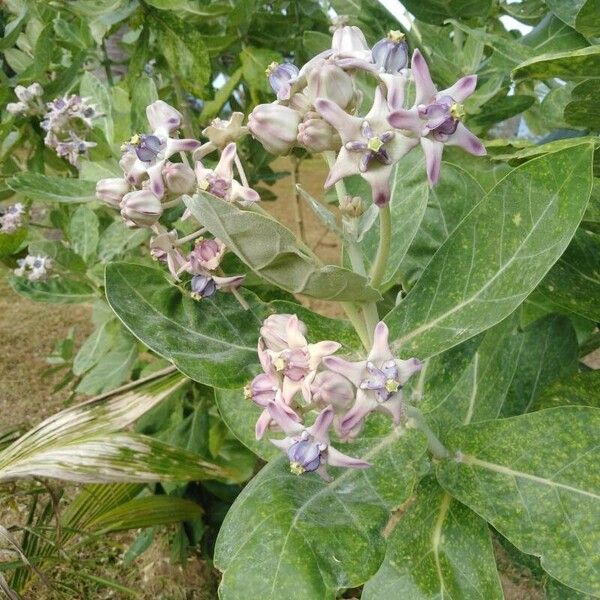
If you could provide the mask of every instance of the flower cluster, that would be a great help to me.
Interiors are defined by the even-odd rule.
[[[12,233],[22,226],[23,222],[23,217],[25,213],[25,209],[23,203],[16,203],[16,204],[9,206],[6,210],[0,217],[0,233]]]
[[[36,115],[44,112],[44,106],[41,98],[43,94],[43,89],[39,83],[34,83],[26,87],[21,85],[17,85],[14,90],[19,102],[11,103],[7,103],[6,108],[7,112],[15,116],[24,115]]]
[[[47,279],[49,270],[53,267],[53,261],[48,257],[39,255],[35,256],[29,255],[24,258],[17,261],[19,267],[14,270],[14,274],[19,277],[26,277],[30,281],[43,281]]]
[[[88,104],[86,100],[77,95],[73,95],[66,97],[58,98],[46,104],[47,109],[40,126],[47,132],[44,141],[47,146],[54,149],[58,156],[66,159],[74,166],[78,166],[81,157],[87,155],[88,149],[96,146],[96,142],[90,142],[85,139],[92,128],[94,120],[102,115],[97,111],[94,105]]]
[[[325,183],[327,188],[349,175],[361,175],[372,187],[374,203],[383,207],[390,199],[389,181],[393,165],[420,143],[425,155],[427,174],[431,186],[438,182],[443,144],[456,145],[473,154],[482,155],[486,153],[484,146],[461,122],[464,112],[461,103],[475,90],[476,76],[464,77],[448,89],[438,91],[433,84],[425,60],[419,51],[415,49],[409,69],[407,44],[401,31],[392,31],[370,49],[362,32],[356,27],[343,25],[334,30],[332,47],[313,58],[301,68],[289,63],[268,65],[267,77],[277,97],[275,103],[258,105],[249,117],[248,130],[270,152],[283,155],[298,146],[312,152],[332,151],[338,154]],[[369,73],[376,83],[373,106],[364,116],[359,113],[363,95],[357,84],[357,74],[361,71]],[[417,89],[413,108],[405,109],[405,88],[411,80]]]
[[[388,329],[382,322],[377,325],[373,346],[366,360],[352,363],[334,355],[342,345],[333,341],[323,341],[313,344],[307,342],[307,327],[296,315],[276,314],[268,317],[263,324],[258,344],[258,355],[263,371],[245,387],[245,396],[263,410],[256,424],[256,438],[261,439],[268,427],[279,427],[286,435],[285,440],[270,440],[286,452],[293,472],[298,474],[308,471],[315,471],[328,480],[326,465],[364,469],[370,465],[364,461],[344,455],[330,446],[328,430],[332,427],[341,439],[348,440],[357,436],[367,415],[374,411],[382,411],[391,415],[395,424],[404,416],[402,388],[410,376],[421,368],[421,363],[415,359],[404,361],[393,357],[388,345]],[[320,411],[313,425],[309,427],[303,426],[303,416],[316,409]]]

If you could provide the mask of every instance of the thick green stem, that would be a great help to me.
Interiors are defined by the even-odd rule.
[[[349,302],[341,302],[341,305],[353,326],[362,343],[365,350],[369,351],[371,347],[371,338],[366,329],[365,324],[358,310],[354,304]]]
[[[376,256],[371,271],[371,286],[377,288],[381,285],[385,272],[390,253],[391,237],[391,213],[389,204],[379,210],[379,244]]]
[[[427,439],[429,450],[434,457],[440,459],[447,458],[449,455],[449,451],[430,428],[427,423],[424,416],[420,410],[412,406],[408,406],[406,410],[407,415],[413,420],[415,429],[418,429],[424,433]]]

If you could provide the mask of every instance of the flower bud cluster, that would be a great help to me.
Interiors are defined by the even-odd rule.
[[[34,83],[26,87],[17,84],[14,91],[19,102],[11,102],[6,105],[7,112],[15,116],[26,115],[34,115],[43,113],[45,109],[41,98],[43,94],[43,89],[39,83]]]
[[[87,155],[88,149],[97,145],[93,142],[89,142],[85,139],[93,126],[94,120],[101,116],[97,111],[94,105],[90,104],[84,99],[77,95],[72,95],[56,99],[46,104],[47,109],[40,126],[47,132],[44,141],[47,146],[54,149],[59,156],[66,159],[74,166],[78,166],[81,157]]]
[[[245,387],[245,396],[263,410],[256,423],[256,438],[261,439],[268,427],[281,429],[287,435],[284,440],[270,440],[287,453],[292,472],[299,474],[309,471],[317,471],[324,479],[329,479],[325,465],[356,468],[365,468],[370,465],[364,461],[344,455],[330,446],[329,431],[331,426],[341,439],[348,441],[358,434],[366,418],[371,412],[380,411],[390,415],[397,425],[405,415],[402,390],[410,376],[421,369],[421,363],[417,359],[401,360],[393,356],[388,344],[388,329],[382,321],[375,328],[373,347],[366,358],[357,362],[351,362],[334,355],[341,346],[338,342],[326,341],[310,344],[306,339],[307,327],[296,315],[276,314],[267,318],[262,324],[258,346],[258,355],[263,371]],[[320,411],[312,427],[303,426],[304,415],[316,409]]]
[[[43,281],[47,279],[49,270],[53,267],[53,261],[48,257],[39,255],[35,256],[29,255],[22,259],[18,259],[18,268],[14,270],[14,275],[21,277],[25,277],[30,281]]]
[[[278,100],[257,106],[249,117],[248,130],[272,154],[287,154],[296,146],[312,152],[336,151],[338,155],[324,186],[330,187],[345,177],[359,174],[371,185],[374,203],[382,207],[390,201],[390,178],[394,164],[420,144],[425,154],[427,175],[432,186],[438,181],[443,144],[458,145],[468,152],[478,155],[485,154],[485,149],[479,140],[465,128],[461,121],[464,115],[461,103],[475,90],[476,76],[464,77],[448,89],[438,92],[433,84],[426,63],[417,49],[414,53],[410,70],[408,48],[404,33],[394,30],[370,48],[361,29],[346,24],[347,19],[338,19],[334,27],[331,48],[317,55],[300,68],[288,63],[268,65],[267,76]],[[361,71],[368,73],[374,87],[374,103],[365,115],[359,114],[363,94],[357,84],[357,74]],[[416,100],[412,109],[405,109],[405,88],[412,79],[416,89]]]
[[[9,206],[6,210],[0,217],[0,233],[12,233],[22,226],[23,222],[23,217],[25,213],[25,209],[23,203],[16,203],[16,204]]]

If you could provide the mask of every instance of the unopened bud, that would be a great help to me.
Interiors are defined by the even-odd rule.
[[[277,378],[275,375],[264,373],[260,373],[245,387],[244,392],[246,399],[250,400],[259,406],[266,407],[270,402],[275,401],[277,391],[279,387],[279,383]]]
[[[185,194],[189,194],[194,191],[196,184],[196,178],[193,169],[187,165],[182,163],[173,163],[167,162],[162,171],[167,190],[172,194],[177,196]]]
[[[299,93],[299,92],[292,95],[288,103],[288,107],[295,110],[303,116],[310,110],[314,110],[310,98],[304,93]]]
[[[317,153],[330,150],[335,151],[339,149],[341,145],[341,141],[339,136],[332,126],[323,119],[316,113],[309,113],[303,122],[299,124],[297,141],[304,147],[311,152]]]
[[[160,201],[153,193],[148,190],[137,190],[126,194],[121,201],[121,215],[127,220],[139,227],[149,227],[156,223],[162,214],[163,209]]]
[[[373,46],[372,53],[373,60],[381,72],[392,74],[396,74],[406,67],[408,63],[408,47],[403,33],[399,31],[390,31],[387,37],[379,41]]]
[[[353,404],[355,399],[355,391],[351,382],[340,374],[329,371],[322,371],[317,374],[311,385],[312,398],[316,402],[323,406],[332,405],[335,409],[346,410],[350,408]]]
[[[288,348],[288,335],[287,333],[288,325],[293,316],[289,314],[273,314],[265,319],[260,330],[260,334],[267,348],[273,351],[278,352]],[[298,329],[303,336],[307,335],[307,327],[302,321],[298,321]]]
[[[308,96],[314,105],[316,98],[324,98],[333,102],[342,108],[346,108],[354,96],[354,89],[352,79],[344,70],[332,63],[325,63],[319,68],[312,69],[307,76],[307,90]]]
[[[339,208],[342,215],[352,218],[356,218],[361,216],[365,211],[365,206],[361,198],[357,196],[353,197],[346,195],[340,202]]]
[[[353,54],[357,53],[368,52],[369,48],[364,35],[362,31],[357,26],[344,26],[337,28],[333,34],[332,48],[335,52],[345,54]]]
[[[199,272],[201,269],[214,270],[218,268],[226,250],[225,245],[218,239],[204,239],[200,238],[197,242],[195,248],[190,254],[189,261],[193,272]]]
[[[273,103],[259,105],[254,109],[249,118],[248,128],[253,137],[257,139],[265,148],[269,152],[273,154],[284,154],[290,151],[295,144],[301,116],[298,112],[288,107]]]
[[[162,100],[158,100],[150,104],[146,109],[147,118],[152,130],[165,129],[170,132],[179,128],[183,117],[180,112]]]
[[[15,103],[7,103],[6,108],[7,112],[13,115],[25,114],[28,110],[28,105],[23,102],[17,102]]]
[[[114,208],[120,208],[120,204],[123,198],[129,191],[129,184],[124,178],[108,178],[99,180],[96,185],[96,197],[101,201]]]

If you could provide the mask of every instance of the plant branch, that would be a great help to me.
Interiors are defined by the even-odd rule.
[[[371,271],[371,286],[377,289],[381,285],[389,257],[391,241],[391,213],[389,204],[379,210],[379,243],[377,253]]]
[[[298,183],[299,165],[299,160],[293,155],[290,157],[292,165],[291,176],[293,199],[294,213],[297,233],[301,241],[305,244],[305,236],[303,220],[300,203],[299,195],[297,187]]]
[[[427,424],[426,420],[422,412],[417,408],[409,405],[406,409],[406,415],[413,420],[415,428],[423,432],[427,438],[428,448],[432,455],[436,458],[441,459],[449,457],[449,452],[447,449]]]

